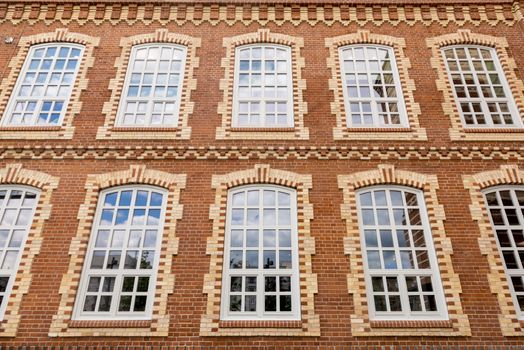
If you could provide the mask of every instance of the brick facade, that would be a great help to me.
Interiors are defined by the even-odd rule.
[[[192,348],[341,349],[392,345],[400,347],[429,346],[446,347],[490,345],[503,348],[524,345],[524,323],[517,318],[481,191],[499,184],[524,185],[524,149],[521,129],[515,132],[463,130],[440,54],[440,46],[451,44],[478,44],[495,47],[522,120],[524,116],[524,19],[521,10],[524,3],[496,0],[390,2],[383,5],[365,0],[356,5],[299,0],[295,3],[189,2],[147,4],[124,1],[89,3],[48,1],[40,4],[10,1],[0,2],[0,117],[4,111],[30,45],[55,40],[84,44],[86,48],[63,125],[57,128],[0,128],[0,184],[23,184],[40,190],[39,201],[0,331],[0,346],[136,346]],[[299,239],[301,320],[297,321],[223,321],[219,315],[227,190],[239,184],[273,183],[297,190]],[[162,238],[160,267],[151,321],[79,321],[71,318],[99,192],[117,184],[142,184],[164,187],[168,192],[167,219]],[[426,204],[449,316],[449,321],[378,321],[368,319],[354,191],[375,184],[396,184],[422,190]],[[132,44],[167,41],[188,47],[179,127],[166,130],[115,130],[114,124]],[[271,42],[292,46],[295,127],[291,130],[238,130],[231,128],[232,84],[235,45],[256,42]],[[353,131],[346,128],[337,47],[351,43],[377,43],[394,47],[410,129]],[[13,36],[14,44],[4,43],[5,36]]]

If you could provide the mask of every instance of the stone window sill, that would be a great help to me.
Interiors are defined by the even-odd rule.
[[[267,321],[250,321],[237,320],[233,321],[219,321],[219,328],[302,328],[302,321],[273,321],[275,320]]]
[[[469,133],[524,133],[524,128],[519,128],[515,127],[517,128],[464,128],[464,132]]]
[[[72,320],[68,324],[69,328],[151,328],[151,320]]]
[[[371,328],[433,328],[453,328],[453,323],[449,320],[424,320],[402,321],[403,320],[395,321],[382,320],[378,321],[371,321],[370,324]]]

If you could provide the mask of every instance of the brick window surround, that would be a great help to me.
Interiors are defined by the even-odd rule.
[[[4,317],[0,323],[0,337],[15,337],[21,316],[19,313],[20,306],[24,294],[27,294],[32,280],[31,267],[35,256],[39,254],[41,247],[45,222],[49,219],[51,212],[51,197],[53,190],[57,188],[59,179],[48,174],[23,168],[21,164],[10,164],[5,167],[0,169],[0,184],[5,185],[24,185],[33,187],[39,189],[40,193],[38,201],[33,217],[33,219],[21,257],[18,269],[15,276],[14,286],[9,297]]]
[[[176,223],[182,216],[183,205],[179,204],[181,190],[185,188],[186,174],[172,174],[147,168],[142,165],[131,165],[128,170],[118,171],[108,173],[88,175],[85,187],[86,195],[84,203],[80,206],[78,214],[79,225],[77,232],[70,245],[69,254],[71,258],[67,272],[63,276],[60,286],[61,301],[57,313],[53,318],[49,332],[49,337],[94,336],[167,336],[170,316],[167,312],[167,299],[174,289],[175,277],[172,273],[172,257],[178,253],[178,239],[176,235]],[[139,184],[157,186],[168,190],[164,229],[161,242],[160,258],[157,275],[157,281],[151,320],[142,321],[130,320],[114,320],[88,321],[72,320],[72,314],[89,240],[91,233],[100,191],[111,187],[131,184]]]
[[[191,100],[191,92],[196,89],[196,80],[193,73],[199,64],[199,59],[196,55],[196,50],[202,44],[200,39],[181,34],[169,32],[165,29],[158,29],[153,33],[143,34],[121,38],[120,45],[122,51],[121,55],[115,59],[116,74],[115,78],[111,79],[108,88],[112,91],[110,100],[104,103],[103,110],[105,117],[104,125],[98,128],[97,139],[190,139],[191,129],[188,125],[189,116],[193,113],[194,104]],[[148,43],[166,43],[183,45],[188,49],[183,74],[183,81],[180,87],[181,91],[181,97],[179,110],[178,123],[176,127],[133,127],[115,126],[118,114],[131,54],[133,46]]]
[[[329,88],[333,91],[334,100],[331,104],[331,112],[336,118],[336,125],[333,129],[333,136],[335,140],[408,140],[423,141],[427,140],[426,130],[420,127],[419,118],[421,112],[419,104],[414,101],[415,81],[409,78],[409,69],[411,65],[409,58],[405,56],[404,51],[406,46],[405,39],[391,36],[376,34],[364,30],[360,30],[355,33],[325,39],[325,44],[330,54],[326,62],[331,71],[332,75],[329,81]],[[362,127],[348,128],[344,99],[344,89],[340,63],[339,47],[356,44],[373,44],[391,47],[394,54],[406,110],[408,127],[400,128],[392,128]]]
[[[302,70],[305,66],[305,61],[299,52],[304,45],[303,38],[270,32],[269,29],[261,29],[254,33],[248,33],[233,37],[227,37],[223,39],[223,45],[226,50],[226,57],[222,59],[221,65],[225,72],[224,78],[220,80],[220,88],[223,92],[223,101],[218,103],[218,114],[222,117],[221,125],[216,130],[216,139],[257,140],[304,140],[309,138],[309,130],[304,125],[304,116],[307,112],[307,104],[303,98],[303,93],[306,87],[306,80],[302,78]],[[257,43],[265,43],[285,45],[291,47],[291,63],[293,98],[293,127],[287,128],[241,128],[232,126],[235,65],[235,53],[238,46]]]
[[[212,187],[215,191],[215,203],[210,206],[210,217],[213,227],[212,235],[208,237],[206,253],[210,256],[210,271],[205,275],[203,291],[207,296],[206,311],[201,320],[200,331],[200,336],[320,336],[320,325],[319,316],[314,313],[314,296],[317,292],[317,277],[312,272],[311,259],[315,251],[315,241],[310,232],[310,222],[313,218],[313,206],[309,202],[309,191],[312,187],[312,176],[282,170],[272,169],[269,165],[258,164],[252,169],[243,170],[221,175],[213,175],[212,182]],[[299,271],[300,275],[300,287],[301,321],[220,321],[220,308],[225,229],[225,220],[227,209],[228,190],[234,187],[249,184],[272,184],[290,187],[296,190],[297,202]]]
[[[346,223],[347,234],[344,240],[345,253],[350,259],[350,272],[347,279],[349,293],[353,295],[353,306],[354,310],[351,316],[351,329],[353,336],[471,336],[468,317],[463,311],[460,299],[461,289],[459,277],[453,270],[451,257],[453,253],[451,242],[446,235],[444,226],[445,216],[443,206],[438,203],[437,192],[439,186],[437,176],[396,169],[391,165],[379,165],[377,169],[345,175],[338,175],[338,184],[343,193],[343,203],[341,207],[341,214]],[[433,321],[429,320],[419,321],[371,321],[369,315],[364,273],[364,266],[361,241],[357,213],[356,191],[361,188],[374,185],[388,185],[386,184],[405,186],[422,190],[428,217],[447,307],[449,320],[443,321]]]
[[[80,113],[82,105],[80,98],[81,93],[87,88],[88,84],[87,73],[94,63],[93,51],[99,44],[100,38],[78,33],[69,32],[68,28],[59,28],[53,32],[21,37],[18,43],[19,48],[15,56],[10,60],[9,65],[10,72],[8,76],[2,80],[0,92],[0,116],[5,117],[5,113],[9,99],[13,91],[27,56],[32,45],[57,42],[68,43],[76,43],[84,46],[84,52],[80,61],[78,73],[72,87],[71,94],[64,116],[62,124],[58,126],[0,126],[0,138],[7,139],[72,139],[74,131],[73,120],[75,115]]]
[[[499,169],[482,172],[472,175],[464,175],[463,178],[464,187],[468,190],[471,198],[470,210],[473,220],[477,222],[479,227],[480,235],[478,242],[482,254],[486,256],[489,265],[490,271],[487,277],[492,293],[497,296],[500,309],[499,322],[503,336],[524,336],[524,322],[519,320],[516,313],[510,287],[504,269],[504,264],[497,243],[497,239],[491,224],[490,218],[484,197],[483,191],[488,188],[500,185],[524,185],[524,171],[516,165],[503,165]]]
[[[444,101],[442,107],[445,114],[450,118],[451,126],[449,133],[451,140],[474,141],[524,141],[524,128],[464,128],[453,92],[453,88],[449,79],[444,58],[440,48],[453,45],[477,45],[489,47],[495,49],[498,58],[512,95],[509,97],[514,99],[518,112],[517,118],[524,119],[524,83],[518,77],[515,72],[517,66],[514,59],[508,55],[509,45],[505,37],[496,37],[477,33],[473,33],[469,30],[458,30],[458,32],[426,39],[427,46],[432,50],[431,65],[437,72],[438,76],[436,81],[437,87],[443,94]]]

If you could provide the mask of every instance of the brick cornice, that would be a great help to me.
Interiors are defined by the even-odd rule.
[[[271,23],[281,25],[285,23],[296,25],[303,23],[314,25],[321,23],[331,26],[336,22],[346,26],[353,22],[361,26],[370,23],[379,26],[386,24],[396,25],[400,23],[447,26],[452,23],[459,25],[487,23],[492,26],[502,23],[511,27],[523,19],[518,3],[504,0],[494,2],[490,0],[484,2],[465,0],[437,0],[429,1],[419,0],[415,2],[404,0],[379,4],[372,0],[363,0],[350,4],[309,2],[309,0],[299,0],[293,5],[285,0],[277,0],[270,2],[247,3],[239,0],[218,3],[181,1],[175,3],[165,2],[147,3],[115,2],[111,1],[92,3],[66,2],[61,0],[44,1],[40,7],[33,2],[25,1],[4,0],[0,5],[0,23],[9,22],[16,24],[23,22],[31,24],[43,22],[49,25],[58,22],[64,25],[75,23],[82,25],[91,22],[96,24],[107,23],[117,25],[123,22],[130,24],[139,23],[147,24],[155,23],[166,24],[173,23],[180,25],[188,22],[197,25],[208,23],[215,25],[222,22],[232,25],[236,23],[241,23],[247,26],[253,23],[264,25]]]

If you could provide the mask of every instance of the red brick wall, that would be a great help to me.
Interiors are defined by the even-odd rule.
[[[0,167],[13,163],[22,163],[24,168],[41,171],[60,178],[59,186],[53,193],[51,218],[45,223],[42,248],[32,265],[33,276],[29,292],[22,300],[20,312],[22,316],[16,338],[0,338],[2,345],[118,345],[250,348],[315,348],[387,345],[438,345],[442,346],[475,345],[523,345],[524,337],[503,337],[497,320],[500,312],[496,296],[490,292],[487,277],[489,267],[478,246],[479,229],[469,210],[470,198],[461,176],[496,169],[507,163],[524,166],[524,152],[521,142],[452,142],[449,138],[450,120],[442,111],[442,94],[435,85],[437,74],[429,65],[431,52],[426,43],[426,38],[468,29],[472,32],[507,38],[510,48],[509,53],[519,67],[518,78],[524,78],[524,52],[522,23],[490,25],[486,22],[444,25],[437,23],[426,25],[355,23],[326,25],[302,23],[296,26],[287,22],[280,27],[270,22],[266,27],[275,32],[304,38],[303,56],[306,64],[302,73],[307,85],[304,95],[309,110],[304,119],[311,135],[307,141],[215,141],[215,132],[221,121],[216,106],[223,98],[218,82],[225,74],[219,63],[225,52],[221,38],[257,31],[261,25],[211,23],[176,25],[110,23],[106,21],[98,25],[92,22],[82,25],[70,23],[68,30],[102,38],[94,52],[95,64],[88,72],[89,85],[82,95],[83,108],[74,121],[75,133],[73,140],[1,140],[0,145]],[[186,189],[182,191],[183,217],[177,224],[178,254],[173,257],[173,270],[176,280],[174,291],[167,302],[170,319],[169,336],[152,338],[132,337],[48,338],[48,330],[60,302],[59,288],[62,276],[67,271],[71,238],[76,234],[78,207],[84,202],[86,175],[129,169],[129,164],[145,164],[147,168],[187,175]],[[316,239],[316,253],[311,261],[318,280],[318,292],[315,297],[315,311],[320,317],[321,337],[199,337],[200,319],[205,312],[206,296],[202,291],[204,273],[209,272],[209,257],[206,253],[206,239],[212,232],[208,206],[214,202],[211,176],[250,168],[259,163],[269,164],[274,168],[312,175],[313,183],[309,198],[315,209],[310,233]],[[376,168],[378,164],[393,164],[398,169],[437,175],[440,187],[437,196],[446,213],[445,230],[453,245],[453,266],[462,283],[462,306],[470,321],[472,337],[351,337],[350,316],[353,306],[346,282],[349,259],[344,253],[343,244],[346,228],[340,214],[342,191],[338,188],[337,176]],[[115,76],[114,61],[120,54],[119,42],[122,37],[151,32],[160,27],[203,39],[197,53],[201,63],[195,72],[198,87],[191,95],[196,107],[189,120],[192,131],[190,140],[128,141],[95,141],[97,129],[105,122],[101,107],[110,97],[109,80]],[[421,105],[420,125],[427,130],[428,142],[364,141],[333,142],[335,119],[329,108],[334,96],[327,86],[332,73],[325,64],[328,54],[324,39],[360,30],[406,38],[405,54],[411,61],[410,77],[416,83],[415,100]],[[52,31],[64,25],[39,21],[35,24],[0,22],[0,35],[24,36]],[[10,74],[8,64],[17,47],[0,42],[0,79]],[[246,153],[258,146],[263,148],[241,159],[227,150],[233,147],[246,148]],[[208,151],[210,147],[225,147],[223,160]],[[156,156],[143,153],[146,146],[155,148]],[[167,148],[177,147],[182,157],[176,157]],[[326,146],[333,150],[317,152],[312,148]],[[197,159],[191,148],[197,148],[203,159]],[[355,149],[346,160],[347,148]],[[289,149],[304,145],[305,151]],[[128,159],[115,159],[117,152]],[[283,147],[277,152],[271,151],[271,147]],[[475,148],[482,148],[485,160]],[[109,147],[117,149],[114,153],[107,151]],[[430,147],[435,149],[425,155]]]

